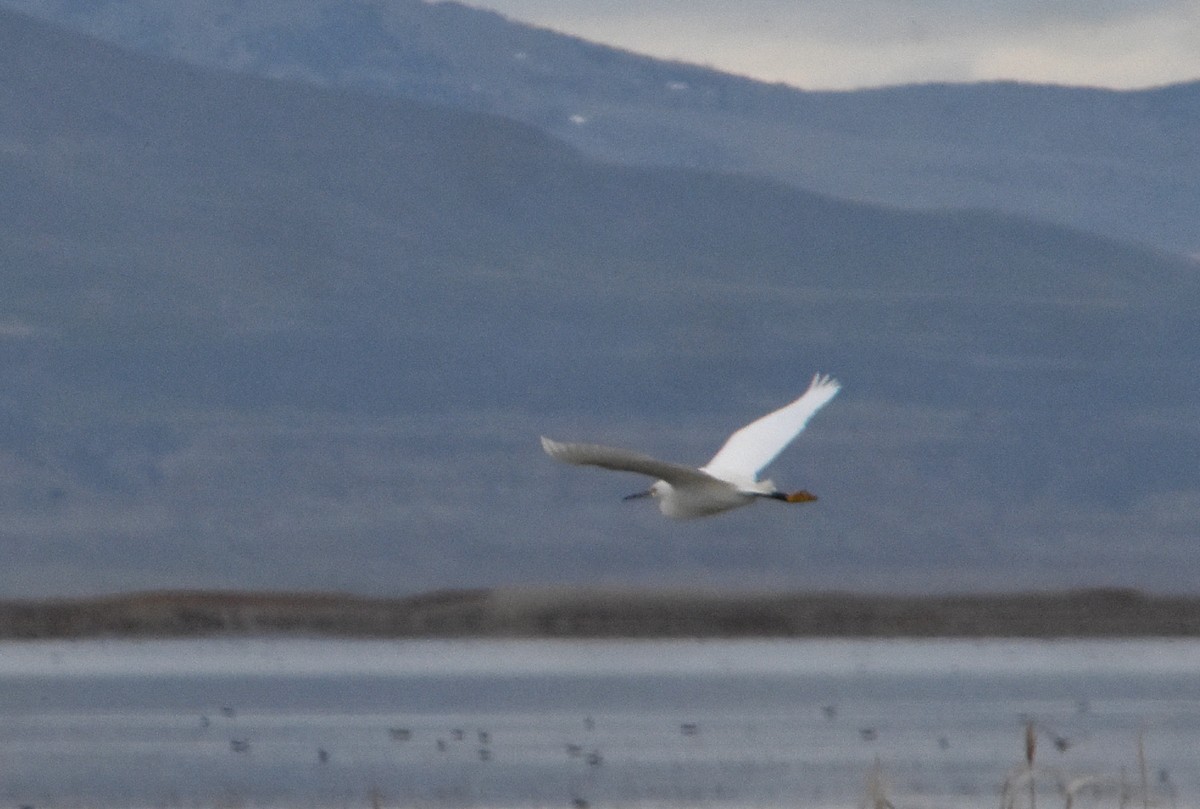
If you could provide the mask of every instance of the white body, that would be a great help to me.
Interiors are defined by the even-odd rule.
[[[817,374],[806,392],[796,400],[736,431],[706,465],[698,469],[663,461],[632,451],[589,444],[559,443],[542,436],[543,449],[552,457],[563,462],[644,474],[658,479],[644,494],[658,498],[661,512],[669,517],[687,518],[711,515],[748,504],[761,497],[799,502],[816,498],[803,492],[785,496],[770,480],[759,481],[758,475],[804,428],[811,417],[835,396],[841,386],[832,378]]]

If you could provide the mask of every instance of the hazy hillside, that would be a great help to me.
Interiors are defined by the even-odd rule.
[[[333,86],[414,97],[521,119],[603,158],[755,173],[833,195],[911,207],[994,208],[1038,217],[1186,253],[1200,253],[1200,138],[1200,82],[1139,92],[1002,84],[912,86],[861,92],[816,93],[759,83],[692,66],[652,60],[509,21],[496,14],[456,4],[400,0],[383,3],[312,0],[279,4],[222,1],[182,4],[148,0],[107,0],[83,4],[52,0],[3,0],[3,5],[30,11],[128,46],[197,63]]]
[[[620,167],[592,161],[531,127],[483,114],[182,67],[127,53],[0,13],[0,271],[6,293],[0,311],[0,537],[5,555],[0,594],[33,595],[173,587],[260,587],[408,593],[446,586],[595,581],[1009,590],[1052,584],[1119,584],[1194,591],[1200,339],[1193,322],[1200,296],[1194,264],[1118,242],[1017,218],[978,213],[922,214],[841,202],[779,184],[691,170]],[[757,507],[706,522],[678,524],[617,498],[642,482],[553,464],[540,453],[537,434],[606,441],[702,463],[731,429],[798,394],[815,370],[837,373],[847,388],[771,472],[782,485],[809,487],[823,498],[811,507]]]

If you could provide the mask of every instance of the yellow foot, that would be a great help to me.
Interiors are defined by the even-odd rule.
[[[786,501],[790,503],[810,502],[818,500],[817,496],[805,490],[800,490],[787,495]]]

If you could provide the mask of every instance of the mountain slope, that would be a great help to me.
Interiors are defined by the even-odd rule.
[[[200,6],[126,0],[82,4],[43,0],[3,0],[7,4],[138,49],[202,64],[338,87],[409,96],[526,121],[605,159],[759,174],[836,196],[903,206],[988,208],[1041,218],[1185,253],[1200,253],[1195,224],[1200,215],[1200,82],[1137,92],[1008,84],[911,86],[859,92],[813,93],[750,81],[697,67],[653,60],[509,21],[496,14],[455,4],[403,0],[381,4],[309,0],[278,6],[212,0]]]
[[[200,70],[138,56],[0,13],[1,270],[7,295],[0,313],[0,500],[8,565],[0,589],[11,596],[168,587],[292,587],[399,593],[451,586],[557,581],[696,582],[919,589],[1092,583],[1194,588],[1188,577],[1195,501],[1198,279],[1191,263],[1089,234],[985,212],[925,214],[847,203],[774,183],[705,172],[603,165],[519,122],[460,110]],[[729,430],[795,395],[817,369],[838,374],[847,389],[771,471],[776,481],[814,489],[823,499],[811,509],[755,507],[719,520],[678,525],[616,501],[634,481],[555,466],[539,452],[538,433],[618,444],[701,463]]]

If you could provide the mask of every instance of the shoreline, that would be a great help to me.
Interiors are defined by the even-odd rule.
[[[1200,637],[1200,597],[1153,595],[1134,590],[1106,588],[1001,594],[887,595],[828,592],[750,592],[550,588],[536,589],[499,588],[437,591],[405,597],[367,597],[341,593],[226,591],[151,591],[82,598],[0,600],[0,639],[207,637],[281,636],[296,635],[360,638],[889,638],[1057,638]]]

